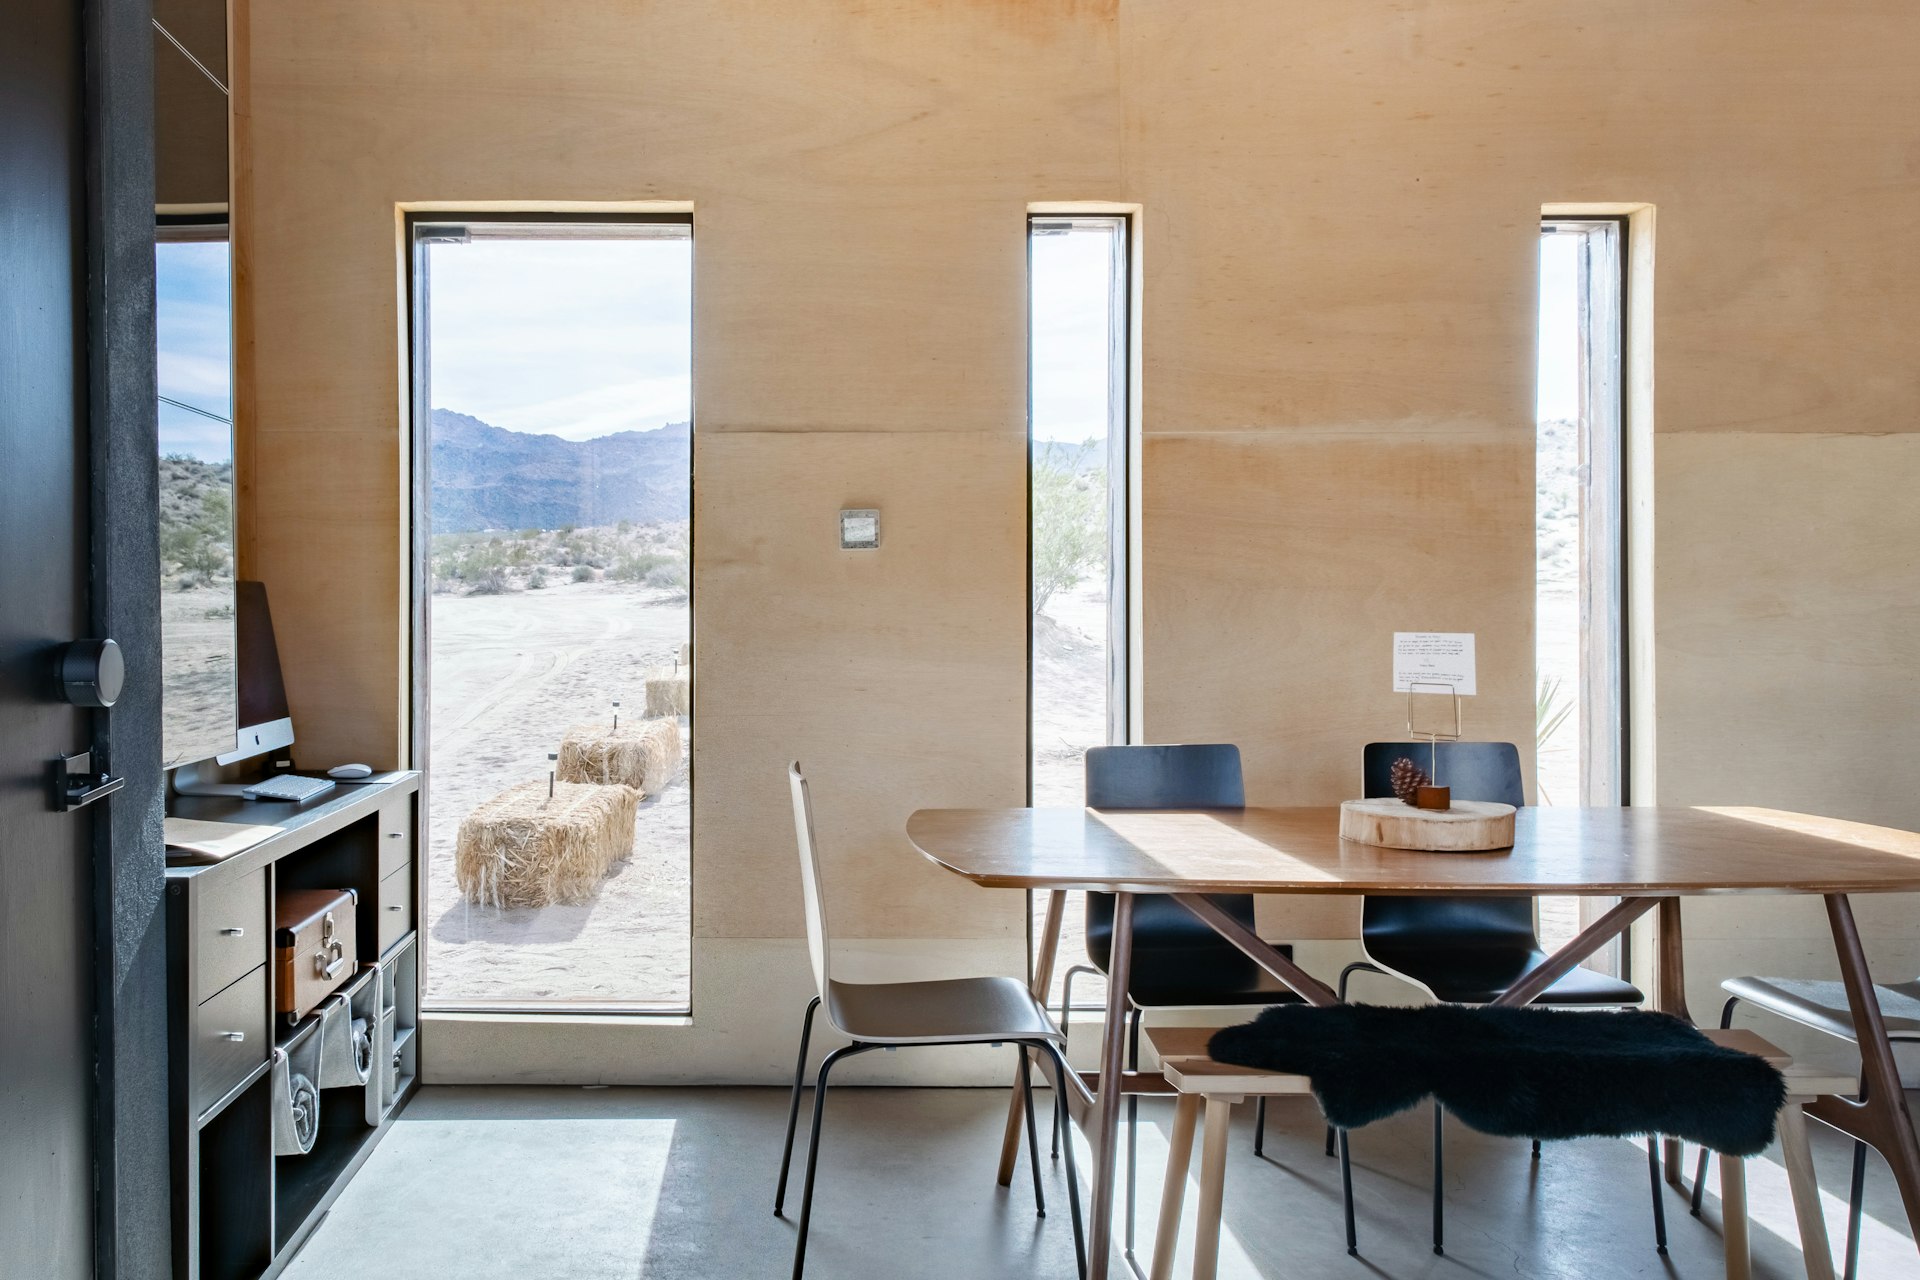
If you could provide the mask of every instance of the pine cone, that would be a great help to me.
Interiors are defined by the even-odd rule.
[[[1395,760],[1390,769],[1390,781],[1395,796],[1408,805],[1414,804],[1417,788],[1431,784],[1431,777],[1410,758],[1402,757]]]

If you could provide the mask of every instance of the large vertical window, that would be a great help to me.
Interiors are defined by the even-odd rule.
[[[1129,219],[1119,216],[1032,217],[1029,226],[1030,296],[1030,542],[1031,608],[1030,793],[1034,806],[1072,806],[1084,803],[1084,756],[1088,747],[1126,741],[1128,720],[1128,532],[1130,439],[1127,385],[1129,361]],[[1076,893],[1068,905],[1055,981],[1056,993],[1067,967],[1084,959],[1084,906]],[[1104,1000],[1098,976],[1075,985],[1075,1003]],[[1036,895],[1034,927],[1037,936],[1045,895]]]
[[[1623,348],[1625,223],[1619,219],[1551,218],[1542,223],[1539,252],[1536,538],[1537,801],[1543,805],[1611,805],[1625,803],[1625,698]],[[1580,924],[1578,899],[1547,898],[1541,901],[1541,933],[1550,948],[1570,939]]]
[[[232,749],[235,677],[231,322],[230,253],[225,215],[211,218],[163,216],[156,233],[156,319],[163,650],[164,761],[170,765]]]
[[[426,768],[426,999],[437,1008],[587,1007],[682,1010],[690,1005],[691,491],[691,225],[685,218],[469,218],[435,215],[411,222],[415,432],[416,760]]]

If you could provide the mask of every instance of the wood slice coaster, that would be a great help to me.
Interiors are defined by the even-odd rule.
[[[1420,810],[1395,798],[1349,800],[1341,803],[1341,838],[1378,847],[1439,852],[1470,852],[1510,848],[1514,843],[1515,807],[1501,803],[1458,801],[1446,810]]]

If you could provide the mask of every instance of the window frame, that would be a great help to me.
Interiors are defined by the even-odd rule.
[[[509,226],[558,234],[514,236],[523,239],[614,238],[565,233],[567,228],[594,229],[664,225],[684,227],[687,239],[695,237],[692,207],[665,211],[474,208],[435,205],[400,207],[401,299],[405,324],[400,366],[405,385],[408,479],[405,494],[409,639],[406,665],[409,693],[406,747],[410,768],[428,775],[431,752],[431,413],[427,315],[432,291],[422,228],[483,226],[498,231]],[[435,999],[430,997],[431,944],[423,924],[418,949],[421,1015],[533,1016],[561,1020],[587,1014],[608,1014],[643,1019],[687,1019],[693,1015],[692,973],[686,1004],[552,1000],[542,1001]],[[431,788],[423,784],[416,798],[416,912],[424,922],[428,903],[427,833],[430,829]],[[689,454],[688,585],[689,643],[697,651],[696,604],[697,504],[691,500],[697,482],[696,447]],[[693,917],[691,866],[698,839],[698,807],[691,802],[697,779],[691,751],[684,762],[689,793],[689,942]],[[696,692],[689,686],[689,722],[697,715]],[[697,402],[690,406],[689,432],[697,434]]]
[[[1113,233],[1110,263],[1107,450],[1108,570],[1107,745],[1132,743],[1140,721],[1138,666],[1138,572],[1140,417],[1138,401],[1138,209],[1084,206],[1062,211],[1029,210],[1026,223],[1026,364],[1027,386],[1026,445],[1026,573],[1027,617],[1026,786],[1028,805],[1033,803],[1034,632],[1031,606],[1033,582],[1033,242],[1040,229],[1070,230],[1096,225]],[[1035,891],[1027,891],[1027,969],[1030,976],[1037,971],[1039,937],[1034,918]],[[1072,1011],[1099,1011],[1105,1004],[1089,1000],[1075,1002]]]

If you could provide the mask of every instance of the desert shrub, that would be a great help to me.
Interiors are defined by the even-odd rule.
[[[544,566],[534,569],[527,582],[527,588],[535,590],[542,589],[548,584]]]
[[[1104,467],[1081,468],[1077,458],[1049,447],[1035,454],[1032,472],[1032,611],[1039,614],[1054,594],[1075,587],[1106,552],[1107,530],[1104,518],[1106,495]]]
[[[573,569],[571,577],[574,583],[595,581],[596,575],[594,569],[583,564],[577,566]]]
[[[635,552],[621,558],[611,571],[612,575],[620,581],[646,582],[654,571],[670,563],[672,557],[650,552]]]
[[[687,566],[684,560],[674,559],[650,569],[645,578],[645,585],[684,594],[688,586]]]
[[[502,567],[492,567],[482,571],[470,578],[468,595],[491,595],[504,594],[512,589],[511,581]]]

